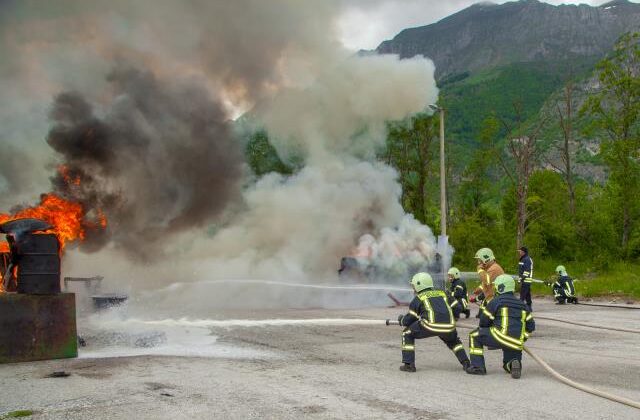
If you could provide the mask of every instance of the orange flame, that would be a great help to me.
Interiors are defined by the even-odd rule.
[[[62,249],[67,241],[82,240],[85,238],[85,231],[82,223],[84,212],[81,204],[66,200],[54,194],[42,194],[40,205],[33,207],[24,209],[12,215],[0,213],[0,223],[21,218],[34,218],[44,220],[53,226],[53,232],[58,236]],[[5,241],[4,247],[7,251],[0,250],[0,252],[8,252],[8,245]]]
[[[94,229],[105,229],[107,225],[107,218],[101,210],[97,208],[94,221],[86,220],[84,208],[80,203],[67,200],[53,193],[43,194],[39,205],[23,209],[13,214],[0,213],[0,224],[9,221],[22,218],[34,218],[46,221],[54,227],[47,233],[54,233],[57,237],[60,245],[61,254],[67,242],[80,241],[84,240],[86,236],[85,228]],[[71,176],[69,169],[66,165],[62,165],[57,168],[67,185],[80,186],[80,176]],[[10,253],[9,244],[5,241],[0,241],[0,253]],[[2,277],[4,273],[0,273],[0,293],[3,293]]]

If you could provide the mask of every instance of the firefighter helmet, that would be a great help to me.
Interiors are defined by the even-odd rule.
[[[506,274],[502,274],[497,277],[494,282],[494,286],[497,293],[501,294],[509,292],[515,292],[515,282],[512,276]]]
[[[482,248],[477,251],[475,255],[475,259],[479,260],[483,263],[487,263],[495,260],[495,257],[492,250],[488,248]]]
[[[433,288],[434,286],[432,277],[427,273],[423,272],[419,272],[413,276],[410,282],[413,288],[416,292],[420,292],[428,288]]]
[[[568,275],[566,269],[563,265],[558,265],[555,270],[558,275],[562,276],[566,276]]]
[[[461,276],[460,271],[455,267],[451,267],[448,271],[448,275],[452,276],[455,279],[459,279]]]

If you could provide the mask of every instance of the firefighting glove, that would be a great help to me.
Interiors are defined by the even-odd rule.
[[[397,319],[399,324],[402,325],[403,325],[402,321],[404,317],[404,315],[399,315]]]

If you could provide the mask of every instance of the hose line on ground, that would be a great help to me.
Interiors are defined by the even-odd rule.
[[[627,398],[618,396],[583,385],[565,377],[552,368],[542,359],[525,346],[524,351],[528,354],[550,374],[559,381],[567,385],[591,394],[597,396],[635,408],[640,410],[640,403]]]
[[[621,309],[632,309],[639,310],[640,306],[624,306],[620,305],[604,304],[590,303],[582,302],[578,302],[579,305],[591,306],[600,307],[614,308]]]
[[[552,321],[569,324],[585,327],[598,329],[602,329],[622,332],[626,332],[631,333],[640,334],[640,330],[614,327],[607,327],[599,325],[583,323],[565,320],[566,319],[561,319],[550,317],[545,316],[541,316],[536,314],[535,319],[549,320]]]
[[[556,379],[565,384],[587,393],[594,395],[635,408],[640,409],[640,403],[627,398],[618,396],[583,385],[567,378],[560,374],[552,368],[541,358],[534,353],[527,347],[525,345],[524,351],[528,354],[550,374]],[[458,323],[457,327],[468,329],[475,329],[476,327]]]

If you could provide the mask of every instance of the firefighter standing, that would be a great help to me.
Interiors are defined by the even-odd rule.
[[[453,315],[444,291],[434,290],[433,279],[428,273],[421,272],[414,275],[410,282],[415,293],[414,297],[409,306],[409,312],[398,317],[399,324],[405,327],[402,334],[402,365],[399,369],[406,372],[415,372],[415,339],[433,337],[437,336],[451,349],[465,370],[470,364],[469,360],[457,332]]]
[[[575,290],[572,278],[568,276],[565,266],[560,265],[556,267],[556,273],[559,277],[557,281],[553,284],[553,288],[554,296],[558,304],[565,304],[566,302],[576,304],[579,302],[575,296]]]
[[[457,268],[453,267],[448,270],[448,278],[451,283],[450,286],[450,296],[449,300],[453,315],[456,320],[459,319],[461,313],[465,314],[466,318],[469,318],[470,314],[468,296],[466,284],[461,278],[460,272]]]
[[[503,352],[503,369],[510,374],[512,378],[517,379],[521,377],[522,361],[522,351],[524,343],[535,328],[535,323],[532,315],[524,303],[514,296],[515,282],[510,275],[501,275],[495,279],[494,285],[497,296],[489,302],[482,312],[478,328],[471,332],[469,336],[469,349],[472,365],[465,370],[468,374],[485,375],[486,371],[483,353],[483,347],[494,348],[501,348]]]
[[[479,318],[483,308],[493,296],[494,294],[492,283],[499,275],[504,274],[504,271],[500,265],[495,261],[495,257],[492,250],[488,248],[482,248],[476,252],[475,257],[478,263],[477,270],[481,283],[479,287],[475,289],[474,294],[469,301],[473,302],[481,300],[480,309],[476,317]]]
[[[533,260],[530,258],[527,247],[523,246],[518,249],[518,251],[520,256],[519,263],[520,298],[528,307],[528,309],[531,313],[532,309],[531,287],[533,275]]]

